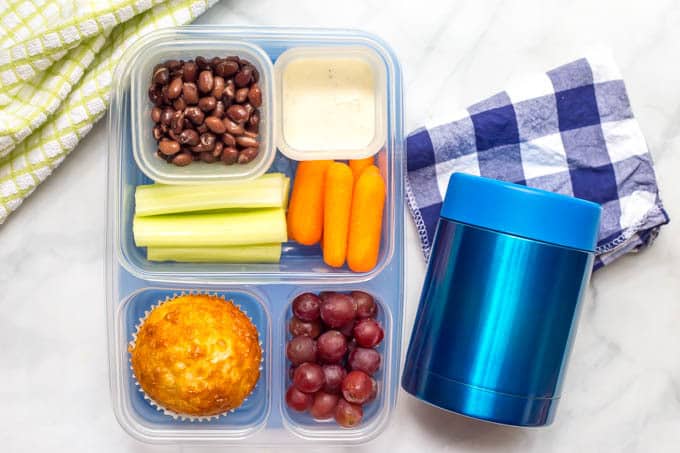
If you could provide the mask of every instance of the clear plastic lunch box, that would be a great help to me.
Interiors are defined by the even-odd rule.
[[[403,145],[402,90],[401,72],[394,54],[380,38],[360,32],[343,30],[259,27],[190,26],[157,31],[141,38],[123,57],[115,73],[109,122],[108,204],[106,269],[107,315],[111,394],[114,412],[121,426],[133,437],[149,443],[227,444],[254,445],[315,444],[325,445],[362,443],[372,439],[385,428],[396,401],[402,333],[404,285]],[[300,246],[291,242],[284,244],[281,264],[158,263],[146,261],[145,250],[135,246],[132,234],[135,186],[152,182],[141,170],[134,156],[134,130],[145,122],[150,104],[134,100],[134,78],[160,61],[149,61],[150,49],[163,42],[163,58],[189,58],[197,56],[229,56],[229,48],[220,48],[221,43],[239,43],[262,51],[272,63],[286,50],[300,46],[311,47],[355,46],[371,51],[384,67],[386,76],[385,141],[376,161],[386,180],[387,192],[380,256],[376,268],[366,273],[353,273],[346,268],[330,269],[323,262],[320,248]],[[243,405],[227,415],[208,421],[194,421],[175,419],[156,410],[143,396],[133,379],[127,346],[139,321],[152,306],[168,297],[191,292],[216,294],[232,300],[251,317],[259,332],[264,354],[261,376],[255,389]],[[356,428],[341,428],[333,421],[316,421],[308,414],[298,413],[287,408],[284,395],[289,382],[285,345],[290,337],[286,325],[291,316],[290,302],[301,292],[319,292],[326,290],[345,292],[360,290],[373,294],[379,305],[378,319],[385,328],[385,339],[378,349],[382,357],[381,368],[375,376],[379,386],[378,398],[364,407],[364,418]],[[277,152],[268,171],[278,171],[294,177],[295,163]]]

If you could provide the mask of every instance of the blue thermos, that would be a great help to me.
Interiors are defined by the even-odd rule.
[[[601,209],[597,204],[575,198],[490,179],[458,173],[452,175],[442,207],[402,377],[402,386],[408,393],[435,406],[464,415],[498,423],[522,426],[543,426],[552,422],[561,393],[561,386],[579,315],[581,302],[592,269]]]

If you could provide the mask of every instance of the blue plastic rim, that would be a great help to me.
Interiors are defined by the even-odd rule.
[[[596,246],[601,212],[601,208],[598,204],[576,198],[506,182],[455,172],[450,178],[445,198],[441,210],[441,217],[451,220],[531,239],[587,251],[594,251]]]

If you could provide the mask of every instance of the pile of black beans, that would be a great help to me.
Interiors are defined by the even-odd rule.
[[[151,111],[151,118],[154,123],[153,135],[158,144],[157,155],[170,163],[180,166],[185,166],[196,160],[211,163],[220,161],[227,165],[249,163],[257,157],[259,145],[260,108],[262,104],[262,92],[258,84],[260,76],[256,68],[249,62],[236,56],[206,58],[199,56],[192,60],[168,60],[154,68],[148,93],[150,100],[154,105]]]

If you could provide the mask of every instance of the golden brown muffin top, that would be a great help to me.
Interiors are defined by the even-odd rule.
[[[216,296],[202,295],[183,295],[163,303],[152,310],[140,326],[135,340],[129,347],[133,371],[142,389],[157,404],[176,413],[194,416],[216,415],[240,406],[255,386],[259,377],[262,354],[257,330],[248,317],[231,302]]]

